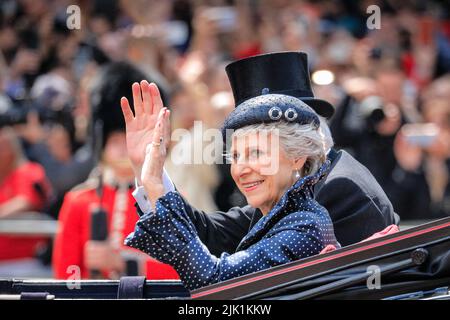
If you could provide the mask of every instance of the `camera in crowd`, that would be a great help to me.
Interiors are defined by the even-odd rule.
[[[2,113],[0,113],[0,128],[7,126],[13,126],[21,124],[26,124],[29,112],[33,111],[37,113],[39,117],[40,123],[65,123],[72,118],[71,117],[72,108],[70,104],[65,105],[61,109],[55,110],[41,105],[37,103],[27,102],[29,103],[25,103],[15,104],[14,107],[10,108]]]
[[[362,118],[366,120],[367,125],[372,128],[382,121],[385,117],[382,98],[378,96],[370,96],[361,101],[359,108],[360,114]]]
[[[366,131],[373,131],[380,122],[384,120],[386,116],[384,110],[384,103],[381,97],[373,95],[365,98],[359,101],[350,95],[346,95],[337,109],[339,114],[334,119],[334,124],[338,123],[338,119],[341,119],[341,125],[345,127],[347,130]]]
[[[33,111],[38,114],[40,122],[44,124],[53,123],[57,123],[64,124],[68,126],[73,122],[72,115],[72,111],[75,104],[74,98],[71,96],[70,91],[60,77],[53,75],[42,76],[37,82],[32,89],[30,97],[23,99],[17,99],[12,101],[8,99],[9,103],[5,103],[0,109],[0,128],[7,126],[12,126],[27,123],[29,112]]]

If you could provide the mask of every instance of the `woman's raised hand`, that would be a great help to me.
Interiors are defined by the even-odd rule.
[[[128,99],[123,96],[121,100],[121,106],[126,125],[126,134],[128,154],[134,170],[136,178],[140,181],[141,173],[146,153],[146,148],[153,140],[153,135],[159,114],[164,108],[160,93],[158,87],[153,83],[149,84],[145,79],[139,83],[135,82],[132,86],[134,112],[134,116],[130,106]],[[163,147],[168,148],[170,141],[170,123],[167,122],[164,127],[163,138]],[[166,115],[168,119],[168,111]]]
[[[152,203],[156,203],[157,199],[164,194],[164,189],[162,179],[163,168],[167,152],[164,139],[164,133],[170,124],[169,118],[170,112],[167,108],[162,108],[158,116],[151,143],[147,145],[144,163],[142,167],[141,176],[140,178],[149,198]]]

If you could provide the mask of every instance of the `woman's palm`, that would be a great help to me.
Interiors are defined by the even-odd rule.
[[[147,147],[152,141],[153,134],[158,117],[158,115],[163,107],[162,100],[158,88],[154,83],[150,84],[144,80],[140,84],[134,83],[132,87],[133,94],[134,114],[132,112],[127,98],[123,97],[120,101],[126,124],[126,135],[128,154],[134,168],[139,172],[144,162]],[[164,140],[167,146],[168,138]],[[170,127],[166,130],[170,131]],[[167,131],[164,135],[167,136]]]
[[[143,164],[145,156],[145,151],[148,144],[152,142],[153,133],[156,123],[158,115],[156,114],[144,114],[139,117],[134,119],[132,122],[127,124],[126,133],[127,147],[130,159],[133,163],[135,165],[140,167]]]

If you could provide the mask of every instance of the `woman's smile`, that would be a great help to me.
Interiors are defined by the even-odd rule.
[[[264,181],[265,180],[259,180],[250,182],[242,183],[241,182],[242,189],[247,193],[253,191],[259,187]]]

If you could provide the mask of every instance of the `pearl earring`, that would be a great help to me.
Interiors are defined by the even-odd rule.
[[[295,178],[297,181],[300,177],[300,174],[298,169],[296,169],[295,172]]]

